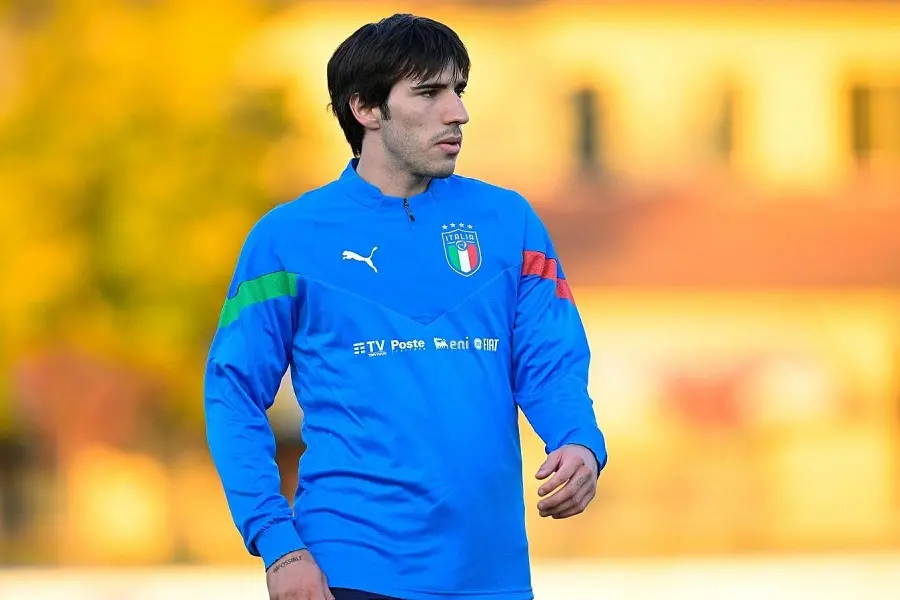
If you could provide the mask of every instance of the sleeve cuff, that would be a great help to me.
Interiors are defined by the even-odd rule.
[[[255,544],[259,556],[263,559],[266,570],[280,558],[291,552],[306,549],[306,545],[302,541],[292,521],[286,520],[274,524],[262,532],[257,538]]]
[[[597,461],[598,469],[598,476],[607,464],[608,456],[606,448],[605,438],[599,429],[595,429],[590,431],[579,430],[566,438],[561,445],[573,444],[585,447],[591,451]]]

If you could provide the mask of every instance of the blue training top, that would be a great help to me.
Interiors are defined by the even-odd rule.
[[[518,415],[519,407],[550,452],[566,444],[583,444],[606,466],[607,453],[587,389],[589,350],[583,326],[546,229],[528,202],[515,192],[457,175],[431,181],[427,191],[406,199],[386,196],[358,175],[354,158],[337,180],[270,211],[255,224],[242,248],[209,354],[204,385],[208,443],[236,525],[249,552],[269,566],[289,551],[308,548],[333,587],[353,588],[413,600],[527,600],[532,599]],[[281,492],[273,435],[266,414],[288,367],[303,414],[302,435],[307,447],[301,459],[293,511]]]

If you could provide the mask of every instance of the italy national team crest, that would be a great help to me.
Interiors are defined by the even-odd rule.
[[[471,224],[458,223],[452,223],[448,225],[443,225],[442,238],[445,256],[451,269],[462,276],[472,276],[481,266],[482,259],[481,250],[477,234]]]

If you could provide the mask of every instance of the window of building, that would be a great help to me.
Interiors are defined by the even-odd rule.
[[[871,165],[900,162],[900,84],[886,85],[856,84],[849,89],[849,97],[851,145],[854,158],[858,165]]]
[[[603,164],[602,145],[602,128],[601,117],[602,111],[600,95],[595,88],[585,87],[575,91],[572,96],[574,117],[575,151],[577,167],[579,175],[595,175],[601,173]]]
[[[724,88],[717,99],[716,112],[716,117],[713,124],[712,141],[714,155],[720,161],[726,164],[730,163],[733,157],[735,141],[736,111],[737,98],[738,94],[735,88],[729,86]]]

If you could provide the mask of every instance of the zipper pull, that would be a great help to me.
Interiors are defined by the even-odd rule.
[[[410,221],[413,222],[415,221],[415,217],[411,211],[407,198],[404,198],[403,203],[403,205],[408,215]]]

